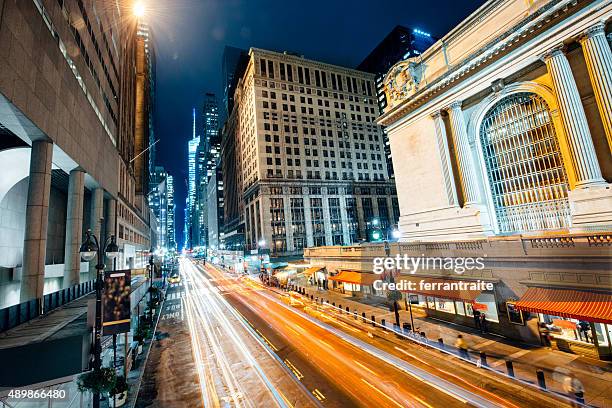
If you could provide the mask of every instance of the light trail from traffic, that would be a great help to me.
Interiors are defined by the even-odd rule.
[[[263,318],[278,333],[289,340],[291,344],[307,356],[328,381],[332,381],[354,400],[359,401],[360,405],[370,407],[400,407],[465,406],[468,401],[471,406],[486,407],[503,406],[471,393],[410,364],[358,340],[287,305],[265,290],[236,279],[229,279],[220,271],[208,267],[207,272],[220,284],[230,289],[225,294],[234,298]],[[236,284],[241,286],[242,290],[237,290]]]
[[[191,333],[193,351],[196,362],[202,395],[203,404],[206,408],[223,406],[246,407],[276,406],[282,408],[294,406],[279,388],[278,381],[274,382],[263,368],[251,349],[247,346],[245,337],[252,337],[266,353],[270,353],[263,345],[262,341],[247,328],[243,327],[242,319],[236,319],[236,313],[204,275],[195,268],[189,260],[181,259],[180,268],[185,289],[185,312]],[[297,387],[291,387],[291,377],[287,373],[283,387],[294,394]],[[265,368],[268,372],[272,369],[283,371],[281,367],[271,367],[268,363]],[[304,403],[300,406],[316,406],[315,403]],[[309,397],[297,400],[308,400]],[[291,395],[292,399],[296,399],[295,395]]]

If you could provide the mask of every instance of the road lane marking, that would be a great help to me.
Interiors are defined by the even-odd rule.
[[[335,348],[328,343],[323,340],[319,339],[318,341],[327,347],[334,351],[335,351]]]
[[[370,383],[366,380],[362,378],[361,379],[362,381],[370,387],[386,398],[393,403],[401,408],[404,408],[404,406],[400,404],[392,398],[382,391]]]
[[[319,390],[315,388],[312,392],[315,397],[320,401],[322,401],[326,399],[326,398]]]
[[[362,364],[356,360],[353,360],[355,363],[375,376],[378,377],[378,374],[366,366]]]
[[[297,378],[300,382],[303,377],[304,379],[304,375],[298,370],[296,366],[287,359],[284,360],[284,361],[286,365],[287,365]]]
[[[285,327],[286,327],[290,330],[294,332],[295,334],[300,335],[300,333],[298,332],[290,326],[289,325],[285,325]]]

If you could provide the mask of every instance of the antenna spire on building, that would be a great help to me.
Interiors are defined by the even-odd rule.
[[[196,137],[196,110],[197,109],[193,108],[193,133],[192,138],[195,139]]]

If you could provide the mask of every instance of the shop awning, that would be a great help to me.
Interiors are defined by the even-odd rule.
[[[435,278],[431,278],[415,276],[408,277],[402,276],[396,279],[396,283],[403,283],[405,287],[408,282],[412,282],[413,291],[406,288],[399,289],[403,292],[406,292],[445,299],[474,303],[476,299],[482,292],[482,290],[473,290],[469,289],[470,281]],[[462,283],[466,288],[460,288]],[[431,286],[426,285],[431,283]]]
[[[345,283],[349,283],[361,285],[371,285],[375,280],[379,279],[379,275],[368,273],[356,272],[358,271],[341,270],[337,275],[333,276],[329,276],[329,280],[332,280]]]
[[[320,266],[313,266],[315,267],[310,267],[304,270],[303,274],[306,276],[310,276],[322,269],[324,268]]]
[[[516,309],[532,312],[602,323],[612,324],[612,293],[590,292],[571,289],[557,289],[534,287],[530,287],[515,305]]]

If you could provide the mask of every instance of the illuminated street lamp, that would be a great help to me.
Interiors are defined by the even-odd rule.
[[[266,243],[265,238],[264,240],[263,238],[258,241],[258,251],[260,262],[260,273],[264,274],[263,257],[262,249],[265,247]]]
[[[399,240],[401,237],[401,232],[397,229],[393,229],[392,233],[392,237],[397,240]]]
[[[146,11],[146,9],[143,1],[136,1],[133,7],[133,15],[139,18],[143,17]]]
[[[104,250],[101,249],[97,237],[88,230],[86,234],[86,239],[80,248],[81,258],[88,263],[97,258],[96,271],[96,281],[95,285],[96,293],[95,323],[94,330],[94,362],[93,367],[94,371],[99,372],[101,368],[101,356],[102,314],[102,296],[103,274],[105,266],[104,262],[105,257],[111,260],[115,258],[119,253],[119,249],[116,243],[114,235],[111,235],[104,243]],[[99,408],[100,404],[100,393],[93,393],[93,404],[94,408]]]

